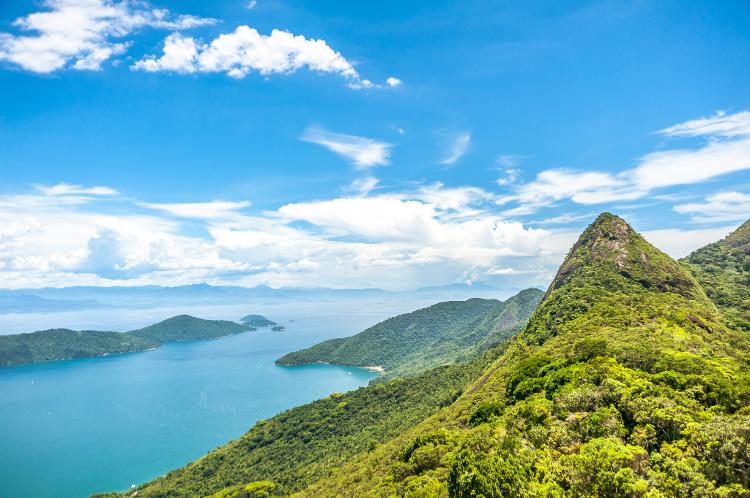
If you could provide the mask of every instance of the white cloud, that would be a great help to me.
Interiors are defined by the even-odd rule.
[[[134,63],[132,69],[153,72],[163,71],[182,73],[206,72],[222,72],[234,78],[243,79],[250,71],[256,71],[265,76],[273,74],[288,74],[304,68],[317,72],[336,74],[348,80],[350,86],[354,88],[371,88],[375,86],[368,80],[361,78],[359,74],[345,57],[333,49],[323,39],[309,39],[302,35],[295,35],[287,31],[274,29],[269,36],[261,34],[255,29],[245,25],[240,25],[232,32],[220,35],[209,43],[205,44],[193,38],[175,32],[165,39],[163,51],[160,56],[148,56]]]
[[[257,0],[250,0],[245,4],[246,9],[250,10],[256,7],[257,5]]]
[[[534,181],[516,185],[514,194],[506,197],[504,202],[517,202],[517,206],[507,211],[506,214],[529,214],[542,207],[550,206],[563,199],[586,205],[642,198],[654,190],[672,186],[700,183],[722,175],[750,169],[750,112],[745,111],[729,115],[720,112],[709,118],[702,118],[675,125],[660,131],[663,135],[673,137],[708,137],[708,142],[695,148],[662,150],[645,155],[634,168],[614,173],[599,171],[579,171],[568,169],[550,169],[538,173]]]
[[[233,202],[227,201],[213,201],[211,202],[187,203],[140,203],[141,206],[151,209],[164,211],[178,217],[204,219],[213,219],[230,217],[236,214],[237,211],[248,207],[252,204],[248,201]]]
[[[731,232],[735,227],[726,226],[717,228],[693,230],[670,229],[652,230],[643,232],[642,235],[651,243],[674,258],[680,258],[703,246],[721,239]]]
[[[375,166],[388,164],[393,144],[359,136],[340,134],[313,127],[307,129],[301,137],[302,140],[320,145],[352,162],[356,169],[365,169]]]
[[[705,203],[690,203],[675,205],[674,210],[679,213],[692,215],[692,220],[699,223],[707,223],[737,221],[746,221],[750,216],[750,195],[738,192],[723,192],[708,196]]]
[[[345,189],[347,192],[351,192],[357,195],[366,195],[370,192],[377,188],[379,183],[379,179],[371,176],[367,176],[369,177],[357,178]]]
[[[393,77],[388,77],[386,81],[386,84],[390,87],[397,87],[403,84],[403,83],[400,79]]]
[[[441,160],[440,164],[448,166],[455,164],[467,151],[469,147],[471,139],[471,134],[468,132],[458,132],[450,140],[446,157]]]
[[[144,2],[100,0],[47,0],[42,3],[49,10],[33,13],[15,20],[13,25],[22,31],[35,33],[27,35],[16,35],[8,33],[0,33],[0,59],[17,65],[26,70],[41,73],[48,73],[67,67],[79,70],[98,70],[105,61],[124,52],[129,44],[124,38],[129,34],[144,27],[174,30],[186,29],[216,23],[214,19],[201,18],[185,15],[173,16],[165,9],[152,9]]]
[[[746,136],[750,135],[750,111],[743,111],[728,115],[723,111],[718,111],[711,117],[692,120],[663,129],[659,133],[669,136],[687,136],[691,137],[702,136],[718,136],[727,137]]]
[[[117,191],[109,187],[99,186],[86,187],[84,186],[64,183],[60,183],[52,186],[38,185],[34,186],[37,190],[48,196],[84,195],[111,196],[118,195]]]

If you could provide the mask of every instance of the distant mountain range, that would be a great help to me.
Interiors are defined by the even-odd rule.
[[[0,289],[0,313],[32,313],[110,308],[149,308],[187,304],[238,304],[253,300],[289,301],[346,299],[403,297],[437,301],[458,298],[479,297],[492,298],[508,295],[508,291],[482,284],[456,284],[422,288],[415,291],[393,292],[380,289],[285,288],[276,289],[266,286],[247,287],[233,286],[213,286],[206,283],[173,287],[151,286],[121,286],[109,287],[79,286],[59,288],[21,289]]]

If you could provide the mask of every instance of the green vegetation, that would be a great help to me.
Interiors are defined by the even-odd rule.
[[[116,332],[86,331],[76,331],[65,329],[53,329],[24,334],[10,335],[0,335],[0,366],[8,366],[17,364],[30,363],[52,360],[70,359],[146,350],[159,345],[145,339]]]
[[[54,360],[61,360],[100,356],[120,353],[142,351],[155,348],[167,342],[201,340],[210,339],[252,330],[254,328],[227,321],[205,320],[185,315],[179,315],[148,327],[124,333],[95,331],[76,331],[65,329],[55,329],[23,334],[0,336],[0,366],[5,366]]]
[[[692,253],[682,261],[704,288],[707,294],[724,313],[731,327],[750,333],[750,219],[723,240],[708,245]]]
[[[750,498],[750,342],[745,334],[731,329],[734,318],[727,320],[686,268],[648,244],[621,219],[605,213],[586,229],[565,260],[543,300],[521,333],[466,365],[441,366],[417,376],[373,385],[296,408],[255,426],[248,434],[187,466],[140,488],[139,497],[295,495],[309,497],[595,497],[685,497]],[[434,323],[435,330],[449,329],[461,338],[480,326],[468,318],[461,324]],[[341,340],[312,347],[321,355],[338,354]],[[462,313],[445,311],[460,304],[442,303],[443,320],[461,319]],[[362,341],[370,348],[393,346],[388,341]],[[385,364],[368,357],[357,358],[364,364]],[[481,306],[489,303],[471,300],[461,304]],[[497,319],[487,310],[484,321]]]
[[[161,343],[183,341],[203,340],[216,338],[252,330],[250,326],[238,324],[234,322],[221,320],[208,320],[197,318],[187,315],[179,315],[153,325],[126,333],[127,334],[154,342]]]
[[[386,372],[386,379],[415,374],[436,366],[471,360],[486,350],[503,342],[520,330],[536,307],[543,294],[539,289],[527,289],[503,302],[490,299],[473,299],[440,303],[414,312],[390,318],[352,337],[328,340],[305,350],[290,353],[276,361],[281,365],[294,365],[316,363],[329,363],[359,366],[383,366]]]
[[[244,317],[239,321],[246,325],[253,327],[268,327],[277,325],[277,323],[268,319],[265,316],[252,314]]]
[[[750,497],[750,343],[744,334],[727,329],[721,314],[696,281],[684,268],[648,244],[621,219],[604,213],[586,230],[571,251],[525,330],[510,342],[505,352],[478,377],[454,403],[387,443],[363,454],[300,492],[298,496],[522,497],[543,496],[570,497]]]
[[[261,421],[241,438],[215,450],[193,463],[139,488],[138,497],[187,497],[211,495],[221,497],[261,496],[257,488],[269,494],[286,494],[300,489],[329,474],[331,470],[344,464],[355,454],[370,451],[450,404],[460,395],[462,387],[479,374],[494,357],[487,356],[476,360],[470,365],[440,367],[419,376],[376,384],[345,393],[337,394],[282,413],[266,421]],[[257,481],[266,482],[262,487]]]

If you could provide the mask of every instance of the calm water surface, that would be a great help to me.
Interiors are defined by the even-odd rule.
[[[286,332],[256,331],[211,341],[171,344],[153,351],[91,359],[57,362],[0,369],[0,498],[80,498],[98,491],[123,490],[171,470],[244,433],[256,421],[335,392],[354,389],[367,383],[375,375],[365,370],[332,366],[278,367],[272,362],[284,353],[328,338],[353,334],[400,310],[386,307],[376,311],[345,316],[323,312],[269,316],[287,326]]]

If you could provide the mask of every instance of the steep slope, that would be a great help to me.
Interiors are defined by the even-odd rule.
[[[248,433],[185,467],[138,488],[138,497],[188,497],[203,496],[222,491],[226,486],[250,484],[252,489],[273,490],[274,494],[289,493],[300,489],[327,475],[331,470],[344,464],[356,453],[364,452],[396,436],[453,401],[467,383],[478,375],[490,360],[480,358],[470,365],[440,367],[418,376],[370,386],[325,398],[284,412],[266,421],[260,421]],[[248,493],[241,495],[239,489],[232,489],[224,495],[256,496]],[[114,493],[104,496],[120,496]]]
[[[388,377],[393,377],[414,374],[436,366],[467,360],[510,337],[524,325],[544,294],[537,289],[527,289],[503,302],[489,299],[473,299],[440,303],[420,310],[390,318],[354,336],[325,341],[307,349],[290,353],[276,361],[279,365],[294,365],[314,363],[330,363],[360,366],[383,366]]]
[[[457,401],[412,429],[367,454],[360,454],[350,463],[301,492],[299,496],[452,496],[670,497],[674,496],[741,497],[750,496],[750,345],[744,335],[727,329],[720,313],[685,268],[651,246],[620,218],[605,213],[586,229],[566,259],[527,327]]]
[[[0,336],[0,366],[7,366],[53,360],[61,360],[147,350],[159,345],[146,339],[115,332],[87,331],[76,331],[65,329],[52,329],[32,333]]]
[[[707,294],[725,314],[731,327],[750,332],[750,219],[723,240],[708,245],[693,252],[682,261],[704,288]]]
[[[54,329],[24,334],[0,336],[0,366],[7,366],[53,360],[93,357],[126,352],[142,351],[154,348],[168,342],[211,339],[256,329],[228,321],[200,319],[186,315],[179,315],[150,326],[125,333],[94,331],[76,331],[65,329]]]
[[[229,321],[219,320],[208,320],[197,318],[187,315],[178,315],[153,325],[126,333],[129,335],[160,343],[211,339],[253,330],[252,327]]]

